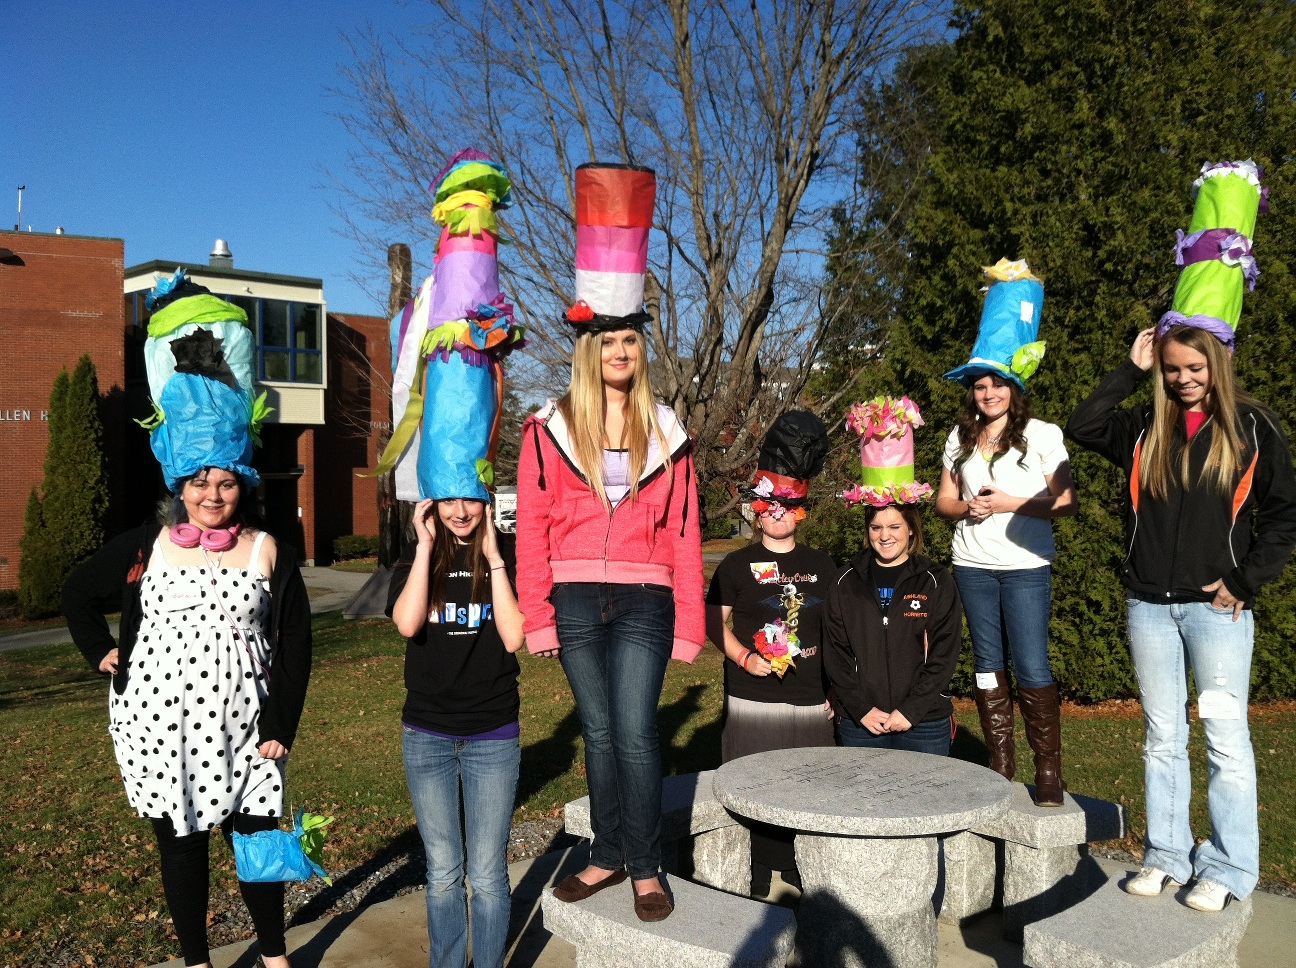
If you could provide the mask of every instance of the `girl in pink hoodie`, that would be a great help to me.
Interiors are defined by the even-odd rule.
[[[656,716],[666,665],[671,657],[692,663],[705,639],[700,527],[691,442],[673,410],[654,403],[643,336],[631,322],[595,318],[576,338],[569,392],[528,418],[523,428],[517,533],[519,596],[529,652],[561,658],[582,720],[593,832],[590,866],[557,885],[555,896],[574,902],[631,877],[639,918],[661,921],[673,908],[659,878],[661,769]]]

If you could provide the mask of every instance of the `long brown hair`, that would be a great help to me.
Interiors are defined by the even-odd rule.
[[[435,501],[431,515],[433,531],[435,537],[433,557],[431,564],[429,597],[430,611],[434,608],[439,614],[445,607],[445,586],[461,546],[457,537],[442,521],[439,512],[440,501]],[[492,512],[491,505],[483,504],[483,517],[467,541],[467,565],[472,577],[472,602],[486,602],[490,589],[490,569],[482,549],[484,529],[488,524],[484,517]]]
[[[869,505],[865,507],[865,540],[871,553],[873,549],[868,538],[868,530],[876,516],[881,512],[889,508],[899,511],[910,531],[910,536],[906,551],[907,556],[918,555],[923,552],[924,544],[923,528],[921,514],[917,504],[893,504],[880,507]]]
[[[572,358],[572,376],[568,391],[558,402],[557,407],[567,425],[576,463],[603,505],[609,506],[603,479],[603,457],[606,414],[606,400],[602,375],[602,348],[603,332],[585,332],[576,337]],[[624,444],[628,446],[632,500],[637,497],[639,480],[647,464],[650,434],[657,438],[660,453],[669,470],[671,460],[665,437],[657,419],[655,396],[651,386],[646,340],[639,334],[640,352],[625,404]]]
[[[1025,470],[1025,456],[1028,444],[1025,434],[1027,426],[1033,415],[1030,402],[1018,385],[1012,380],[993,373],[988,373],[996,387],[1009,386],[1010,398],[1007,421],[989,461],[990,476],[994,478],[994,464],[1012,448],[1018,449],[1022,456],[1018,458],[1017,464]],[[977,448],[980,436],[987,423],[976,404],[975,383],[984,377],[977,377],[967,389],[963,409],[958,418],[957,424],[959,451],[955,464],[957,473]]]
[[[1176,447],[1175,434],[1185,410],[1178,397],[1168,390],[1163,373],[1163,352],[1170,341],[1201,353],[1207,360],[1209,383],[1203,406],[1212,430],[1210,447],[1200,480],[1221,493],[1228,493],[1234,484],[1242,464],[1243,443],[1238,408],[1239,402],[1259,406],[1258,402],[1246,394],[1237,386],[1231,353],[1217,338],[1204,330],[1189,326],[1176,326],[1155,341],[1154,350],[1157,375],[1153,387],[1153,418],[1142,446],[1139,470],[1141,485],[1156,499],[1166,499],[1173,481],[1186,490],[1196,483],[1190,479],[1190,446]]]

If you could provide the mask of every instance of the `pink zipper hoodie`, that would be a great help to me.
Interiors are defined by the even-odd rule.
[[[642,583],[673,587],[676,607],[672,658],[693,663],[705,640],[700,524],[691,441],[673,410],[658,404],[658,417],[672,461],[670,470],[655,452],[640,478],[638,495],[632,502],[629,495],[608,512],[577,468],[565,423],[552,400],[524,422],[518,476],[517,551],[519,604],[523,613],[527,647],[532,654],[559,648],[554,610],[549,600],[555,582]]]

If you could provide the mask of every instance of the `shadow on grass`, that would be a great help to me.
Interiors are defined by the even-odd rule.
[[[574,706],[556,725],[548,737],[523,748],[516,799],[516,804],[525,804],[551,782],[565,775],[571,768],[576,759],[577,741],[581,735],[581,722]]]
[[[40,678],[22,681],[22,669],[18,669],[0,680],[0,712],[22,708],[39,708],[52,705],[65,706],[69,701],[102,700],[106,709],[108,691],[106,678],[89,670],[40,670]]]
[[[718,717],[695,730],[684,746],[677,745],[676,739],[682,730],[702,709],[701,698],[707,690],[706,685],[690,685],[677,700],[658,709],[658,722],[663,774],[668,776],[714,769],[720,765],[722,717]]]
[[[952,743],[949,757],[982,766],[988,767],[990,759],[989,751],[982,737],[978,732],[963,725],[959,724]]]

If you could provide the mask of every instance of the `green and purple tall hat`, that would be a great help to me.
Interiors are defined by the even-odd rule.
[[[1190,326],[1210,332],[1230,349],[1234,348],[1244,292],[1253,290],[1259,274],[1251,243],[1258,215],[1268,211],[1267,190],[1262,184],[1264,170],[1252,160],[1206,163],[1194,185],[1194,207],[1188,231],[1178,230],[1174,262],[1184,267],[1176,287],[1171,308],[1159,321],[1156,335],[1161,336],[1175,326]]]

